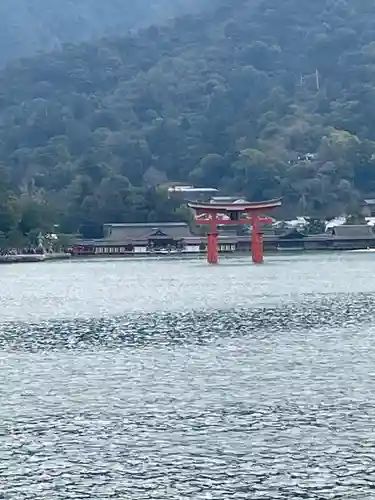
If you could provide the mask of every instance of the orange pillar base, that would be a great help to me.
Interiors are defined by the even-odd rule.
[[[217,264],[218,262],[218,246],[217,242],[218,238],[218,234],[216,233],[209,233],[208,236],[207,258],[207,260],[208,264]]]
[[[259,234],[252,241],[252,260],[254,264],[261,264],[264,262],[263,245],[262,236],[263,235]]]
[[[263,234],[259,230],[258,225],[258,221],[254,217],[253,222],[251,244],[252,260],[254,264],[262,264],[264,261]]]

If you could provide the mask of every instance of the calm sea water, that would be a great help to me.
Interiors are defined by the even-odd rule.
[[[252,266],[248,259],[233,259],[213,268],[198,260],[175,261],[159,260],[66,262],[4,266],[0,267],[0,500],[157,499],[329,499],[366,500],[375,498],[375,260],[374,254],[339,254],[295,256],[268,256],[265,266]]]

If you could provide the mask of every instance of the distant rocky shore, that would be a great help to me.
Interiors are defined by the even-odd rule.
[[[41,262],[51,260],[58,260],[67,259],[71,257],[71,253],[52,252],[50,253],[12,253],[0,255],[0,264],[12,263]]]

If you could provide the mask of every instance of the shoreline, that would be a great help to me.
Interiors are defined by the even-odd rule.
[[[159,260],[170,259],[187,259],[191,258],[206,259],[206,252],[190,252],[188,253],[173,253],[169,254],[157,253],[145,253],[101,254],[76,255],[68,253],[32,254],[4,255],[0,256],[0,264],[35,263],[48,262],[60,260],[84,261],[91,260],[109,260],[114,261],[122,259],[130,260],[147,259]],[[335,248],[329,249],[302,249],[304,248],[294,249],[269,249],[265,251],[265,255],[286,254],[327,253],[347,252],[352,253],[375,253],[375,249],[339,249]],[[218,255],[225,258],[245,256],[251,254],[251,251],[242,251],[222,252]]]
[[[47,253],[45,254],[18,254],[0,255],[0,264],[23,263],[32,263],[49,261],[54,260],[65,260],[71,258],[71,253]]]

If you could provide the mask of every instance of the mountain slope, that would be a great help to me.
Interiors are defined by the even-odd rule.
[[[0,65],[15,57],[31,55],[38,51],[46,51],[58,48],[65,42],[77,42],[110,35],[122,35],[131,30],[154,23],[162,22],[178,14],[193,10],[197,7],[202,8],[205,2],[174,0],[139,0],[132,2],[121,0],[62,0],[1,0],[0,5]]]
[[[333,215],[346,209],[355,211],[362,195],[375,192],[374,91],[372,83],[375,75],[375,20],[373,0],[315,0],[286,0],[281,4],[275,0],[238,0],[225,3],[213,13],[179,18],[171,26],[148,28],[137,35],[66,47],[62,51],[15,63],[0,74],[0,156],[9,175],[8,188],[27,198],[53,204],[59,214],[57,219],[71,229],[85,223],[177,217],[173,208],[154,187],[167,181],[188,181],[221,187],[226,191],[241,194],[253,199],[284,195],[284,206],[290,211],[321,215]]]

